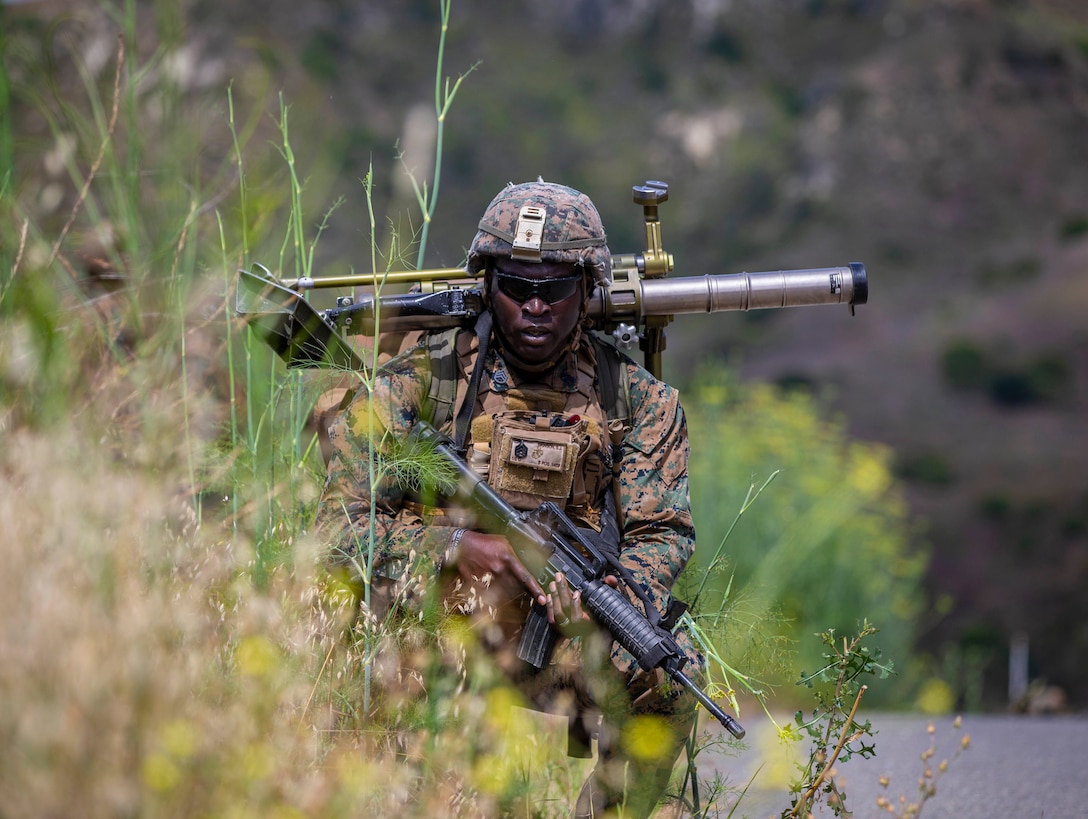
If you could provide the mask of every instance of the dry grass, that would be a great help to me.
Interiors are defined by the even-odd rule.
[[[256,546],[233,519],[198,521],[178,473],[123,453],[167,451],[178,445],[142,439],[183,425],[175,414],[186,405],[166,387],[153,391],[161,417],[152,422],[146,404],[139,423],[102,435],[100,424],[116,418],[114,406],[88,407],[72,420],[41,430],[9,423],[0,455],[0,532],[0,793],[11,816],[192,816],[196,815],[419,816],[492,814],[499,810],[538,816],[564,815],[577,787],[554,730],[523,713],[505,688],[475,674],[423,677],[432,693],[442,688],[442,711],[406,707],[395,697],[378,697],[372,713],[361,714],[362,644],[351,639],[352,607],[318,573],[317,546],[303,534],[287,534],[278,551],[282,561],[255,577]],[[98,371],[115,387],[126,380],[107,366]],[[406,634],[383,636],[402,645]]]

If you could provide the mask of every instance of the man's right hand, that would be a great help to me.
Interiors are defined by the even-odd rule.
[[[476,587],[483,596],[496,605],[500,605],[515,599],[528,591],[540,605],[547,605],[548,596],[533,574],[521,562],[505,537],[466,530],[461,538],[457,553],[452,562],[452,566],[466,587]]]

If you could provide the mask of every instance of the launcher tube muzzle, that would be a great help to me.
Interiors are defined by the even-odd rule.
[[[590,299],[589,314],[595,317],[604,316],[611,320],[629,320],[643,316],[658,316],[844,303],[850,305],[865,304],[868,294],[867,276],[864,265],[852,262],[849,266],[673,278],[643,279],[638,282],[639,294],[633,298],[631,292],[617,289],[615,295],[598,288]]]

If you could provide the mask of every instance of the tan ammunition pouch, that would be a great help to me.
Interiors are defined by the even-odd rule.
[[[571,492],[580,455],[588,446],[587,421],[580,419],[571,424],[564,424],[562,415],[514,410],[494,416],[491,440],[491,455],[488,479],[490,485],[516,508],[533,509],[543,501],[552,500],[563,509]],[[553,420],[560,421],[560,425],[552,425]]]

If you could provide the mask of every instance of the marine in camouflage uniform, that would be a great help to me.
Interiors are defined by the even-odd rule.
[[[687,430],[677,391],[583,330],[588,297],[594,285],[609,283],[611,259],[598,213],[588,198],[568,187],[540,182],[508,186],[488,206],[469,254],[469,272],[485,271],[485,298],[495,326],[477,325],[477,333],[432,333],[377,372],[371,393],[360,393],[330,431],[333,452],[318,524],[333,549],[333,565],[358,576],[368,551],[371,507],[376,511],[371,608],[382,619],[392,610],[411,612],[436,588],[448,607],[467,614],[482,640],[536,705],[572,717],[572,741],[588,740],[588,720],[602,712],[598,764],[579,800],[576,815],[597,815],[618,803],[637,814],[652,811],[695,715],[693,697],[668,685],[661,670],[643,671],[625,649],[608,643],[563,582],[543,589],[501,538],[479,534],[471,511],[430,505],[390,477],[371,488],[369,458],[388,456],[421,417],[464,445],[470,461],[513,506],[529,510],[545,499],[555,500],[571,518],[618,555],[623,578],[609,581],[621,588],[637,583],[659,611],[666,611],[673,583],[693,553],[695,536],[689,504]],[[548,669],[531,675],[511,651],[534,599],[548,605],[550,620],[563,636]],[[671,727],[672,744],[656,759],[625,758],[620,734],[637,715],[658,715]],[[435,361],[455,356],[456,388],[436,389]],[[622,393],[627,417],[612,418],[603,396],[614,396]],[[695,671],[702,665],[684,635],[678,635]],[[455,415],[474,392],[470,424]],[[456,395],[451,409],[433,399],[442,393]],[[537,442],[538,462],[518,442]],[[483,542],[486,561],[474,552]],[[478,383],[469,386],[479,365]]]

